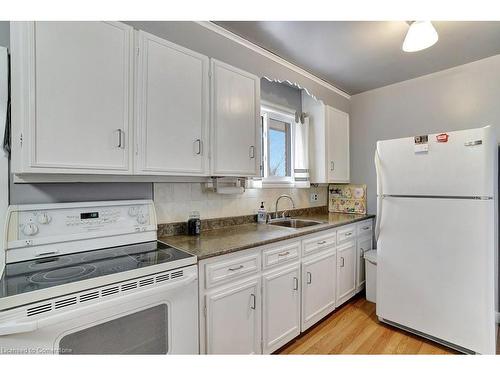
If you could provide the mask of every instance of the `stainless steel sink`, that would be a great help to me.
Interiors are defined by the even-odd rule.
[[[302,228],[312,226],[319,225],[324,223],[320,221],[310,220],[301,219],[285,218],[281,218],[279,219],[274,219],[268,222],[269,225],[273,225],[278,226],[292,228]]]

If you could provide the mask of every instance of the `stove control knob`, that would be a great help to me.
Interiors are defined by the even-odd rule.
[[[142,213],[137,215],[137,222],[140,224],[146,224],[148,220],[147,216],[144,214]]]
[[[37,220],[39,224],[48,224],[51,220],[51,219],[50,215],[45,212],[43,212],[37,215]]]
[[[38,233],[38,227],[36,224],[32,223],[28,223],[23,226],[22,231],[25,235],[30,236],[32,236]]]
[[[135,206],[133,206],[129,208],[128,212],[129,216],[134,217],[138,215],[139,211],[139,207]]]

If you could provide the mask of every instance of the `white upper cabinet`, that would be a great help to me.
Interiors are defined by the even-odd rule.
[[[346,183],[350,182],[349,130],[349,114],[336,109],[316,100],[308,95],[303,90],[302,97],[303,111],[309,115],[309,126],[310,130],[309,145],[309,156],[310,178],[311,183]]]
[[[259,176],[260,162],[260,79],[254,75],[219,61],[211,59],[211,110],[212,122],[211,145],[211,174],[215,176]]]
[[[208,175],[208,141],[209,101],[209,61],[207,57],[147,33],[138,31],[139,50],[137,72],[136,106],[137,140],[136,174],[185,175]]]
[[[82,173],[105,174],[132,174],[133,120],[133,29],[125,24],[114,22],[11,22],[13,154],[13,169],[15,173]]]
[[[350,171],[349,140],[349,115],[330,106],[326,106],[326,121],[327,127],[326,131],[327,137],[327,156],[328,182],[341,183],[350,183]]]

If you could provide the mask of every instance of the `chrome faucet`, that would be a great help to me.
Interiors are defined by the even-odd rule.
[[[278,204],[280,199],[283,198],[287,198],[291,201],[292,205],[292,209],[295,209],[295,204],[291,196],[286,194],[283,194],[278,197],[275,204],[275,218],[279,217],[278,216]],[[287,210],[285,210],[282,215],[284,218],[287,211]]]

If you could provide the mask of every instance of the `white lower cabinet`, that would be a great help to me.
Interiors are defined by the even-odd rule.
[[[256,354],[261,353],[261,301],[260,297],[261,281],[259,276],[246,281],[231,284],[225,288],[211,292],[206,295],[206,354]]]
[[[210,354],[269,354],[283,346],[332,312],[338,306],[346,302],[364,287],[364,260],[361,255],[372,247],[371,218],[356,225],[348,225],[289,240],[203,260],[199,264],[200,326],[200,352]]]
[[[282,346],[295,337],[300,334],[300,310],[301,306],[300,285],[300,263],[297,262],[292,265],[269,272],[263,275],[263,353],[267,354],[271,353]]]
[[[302,286],[303,290],[302,297],[302,331],[307,329],[334,310],[336,297],[336,252],[334,248],[313,257],[308,258],[302,262]]]
[[[336,306],[339,306],[351,298],[355,294],[356,284],[356,268],[357,264],[356,253],[356,248],[355,241],[350,241],[337,247],[337,299]]]

